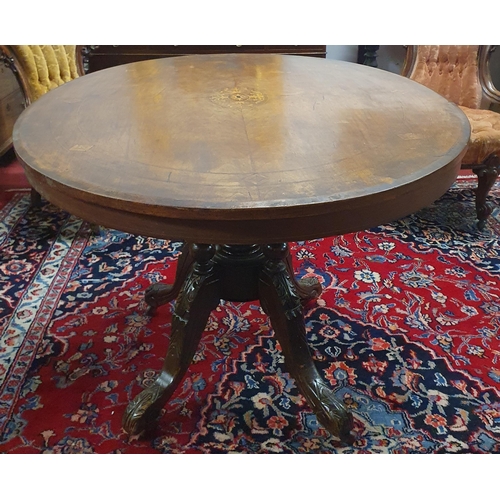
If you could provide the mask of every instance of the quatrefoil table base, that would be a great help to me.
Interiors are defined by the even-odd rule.
[[[146,300],[154,313],[159,306],[177,297],[169,346],[161,372],[152,386],[145,389],[129,404],[123,417],[123,429],[130,434],[137,435],[149,430],[154,426],[155,421],[183,378],[193,358],[210,313],[219,303],[221,299],[233,301],[247,301],[260,300],[263,310],[269,315],[271,323],[284,355],[287,369],[297,382],[297,386],[324,427],[345,442],[351,442],[352,417],[344,405],[336,399],[333,392],[322,379],[315,366],[308,347],[303,316],[303,304],[319,296],[321,292],[321,286],[317,280],[309,278],[298,280],[294,277],[288,245],[284,243],[265,245],[205,245],[197,244],[185,245],[179,261],[174,285],[156,284],[149,288],[146,294]]]

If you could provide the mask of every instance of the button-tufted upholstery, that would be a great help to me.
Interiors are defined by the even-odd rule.
[[[472,169],[478,176],[479,183],[476,192],[476,206],[480,227],[484,226],[487,218],[492,211],[486,202],[487,195],[498,176],[500,168],[500,114],[487,109],[481,109],[484,99],[483,87],[480,76],[485,74],[481,72],[480,64],[483,59],[480,52],[486,48],[476,45],[463,46],[449,45],[421,45],[409,51],[413,57],[412,64],[406,72],[406,76],[430,88],[459,106],[468,118],[471,126],[471,136],[467,152],[462,161],[462,168]]]
[[[28,91],[31,102],[47,92],[79,76],[76,63],[76,45],[19,45],[10,47],[22,68],[27,83],[29,87]]]
[[[439,46],[426,45],[418,46],[414,68],[408,77],[430,88],[458,105],[476,109],[480,107],[482,99],[482,90],[478,78],[478,54],[479,46]]]

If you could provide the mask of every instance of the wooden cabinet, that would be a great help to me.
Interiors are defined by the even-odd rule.
[[[16,77],[12,70],[0,62],[0,156],[4,154],[12,145],[12,131],[16,120],[25,107],[25,99]]]
[[[172,45],[103,45],[99,46],[82,46],[87,72],[91,72],[117,65],[150,59],[195,54],[238,53],[272,53],[321,57],[326,57],[326,45],[240,45],[231,45],[227,46],[221,45],[194,45],[190,46]]]

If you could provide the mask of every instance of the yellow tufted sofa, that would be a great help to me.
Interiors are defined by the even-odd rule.
[[[500,172],[500,114],[488,109],[481,109],[489,106],[493,102],[500,103],[500,94],[491,83],[489,68],[489,58],[493,47],[473,45],[462,46],[452,45],[423,45],[421,46],[409,46],[402,74],[428,87],[458,105],[466,115],[471,125],[471,135],[466,154],[462,161],[462,168],[474,170],[478,177],[478,186],[476,190],[476,208],[479,229],[485,228],[486,220],[493,210],[487,202],[487,197]]]

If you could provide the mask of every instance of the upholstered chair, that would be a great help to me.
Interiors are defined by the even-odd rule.
[[[77,57],[77,46],[73,45],[12,45],[10,46],[0,46],[0,50],[9,58],[13,71],[17,73],[18,79],[25,96],[27,106],[47,92],[83,74],[83,68],[80,57]]]
[[[492,46],[421,45],[408,47],[402,74],[430,88],[456,104],[463,110],[470,122],[471,128],[471,135],[467,151],[462,161],[462,168],[472,170],[478,177],[478,186],[476,190],[476,210],[479,228],[483,229],[493,208],[487,203],[487,197],[500,172],[500,113],[487,109],[491,103],[500,103],[500,94],[491,81],[489,69],[489,57],[493,48]]]
[[[55,88],[84,74],[80,47],[73,45],[11,45],[9,46],[0,46],[0,57],[4,62],[14,73],[24,94],[25,106],[29,105],[46,93]],[[32,205],[38,206],[41,200],[39,194],[33,188],[31,192]]]

